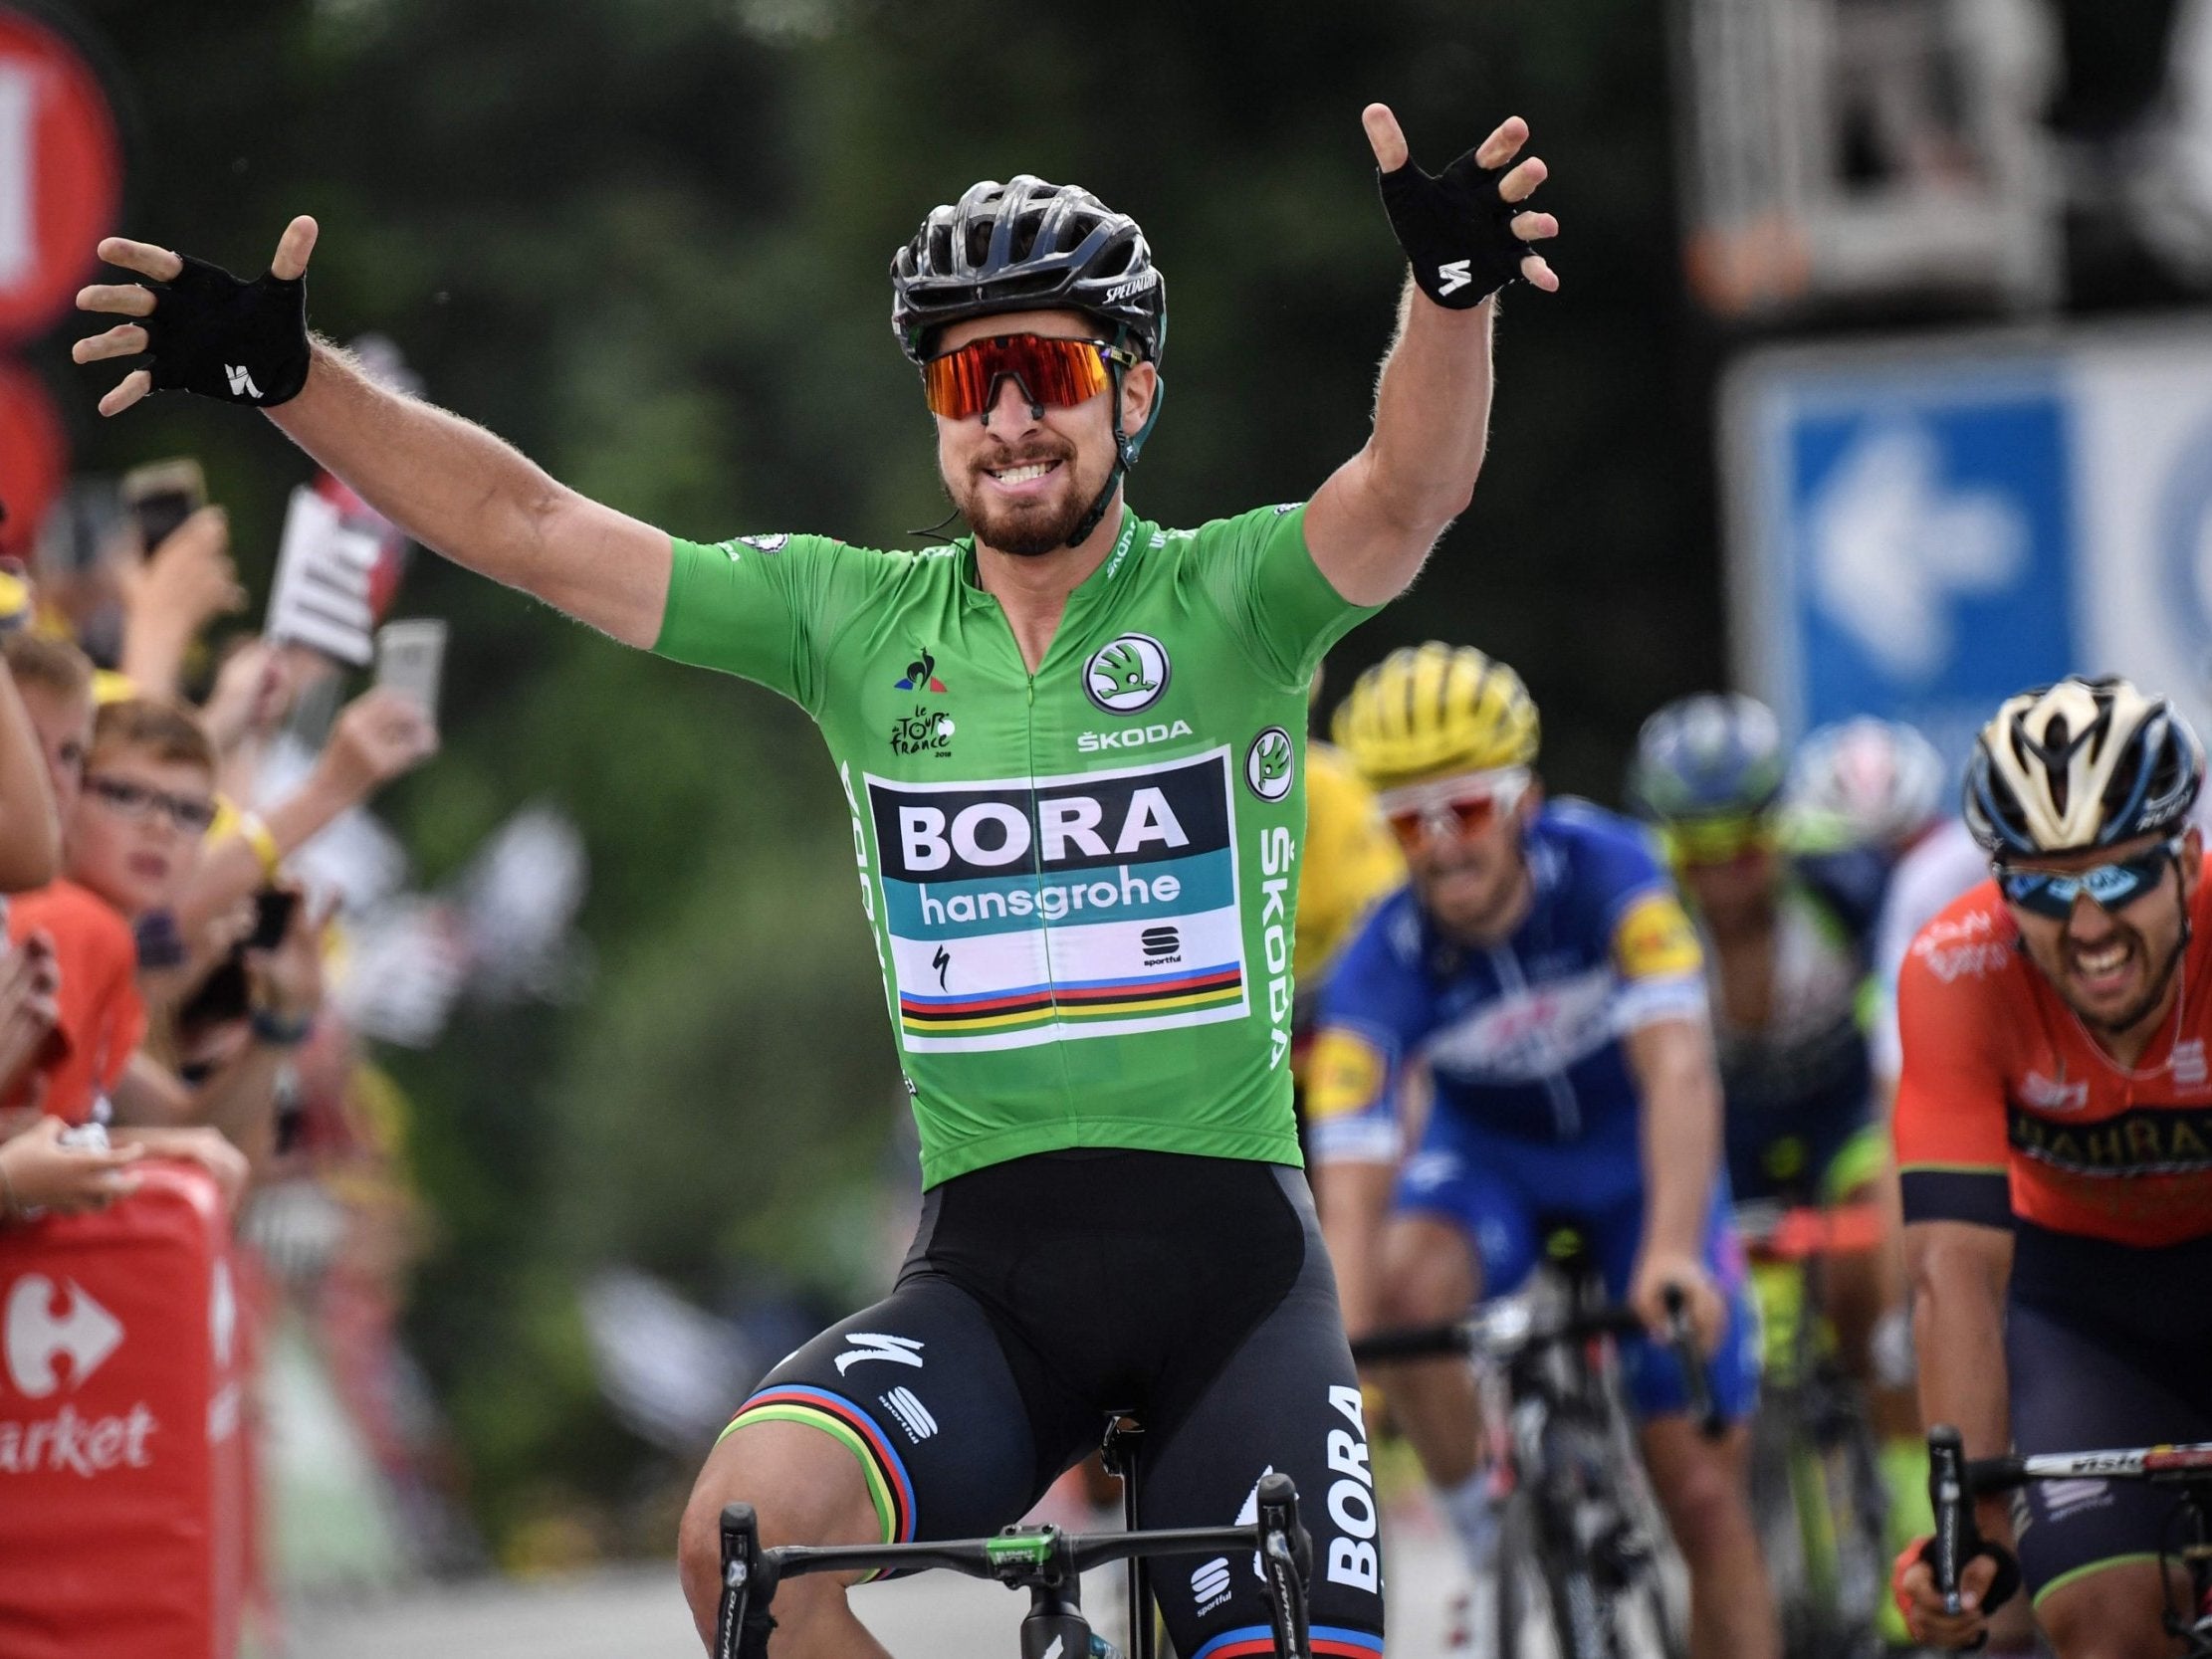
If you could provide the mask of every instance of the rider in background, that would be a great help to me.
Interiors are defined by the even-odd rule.
[[[1733,1425],[1717,1443],[1698,1434],[1678,1363],[1651,1337],[1624,1344],[1622,1361],[1653,1482],[1691,1570],[1693,1652],[1767,1659],[1780,1649],[1774,1610],[1746,1497],[1747,1415],[1756,1390],[1756,1341],[1720,1163],[1719,1110],[1697,943],[1672,891],[1632,826],[1577,801],[1546,805],[1532,767],[1539,747],[1538,713],[1515,672],[1474,649],[1434,643],[1398,651],[1362,676],[1334,721],[1334,735],[1371,785],[1406,851],[1412,886],[1383,904],[1345,953],[1324,992],[1309,1092],[1316,1190],[1351,1332],[1457,1319],[1485,1296],[1513,1291],[1533,1271],[1547,1230],[1570,1224],[1584,1236],[1613,1295],[1663,1332],[1666,1288],[1685,1292],[1710,1367],[1713,1399]],[[1463,1365],[1424,1364],[1384,1370],[1384,1390],[1483,1584],[1493,1564],[1495,1525],[1471,1375]],[[1415,1063],[1430,1070],[1436,1099],[1417,1150],[1401,1165],[1400,1083]]]
[[[1728,1171],[1737,1202],[1832,1207],[1876,1198],[1887,1159],[1886,1142],[1872,1113],[1872,1081],[1860,1003],[1868,975],[1868,937],[1883,872],[1880,859],[1856,849],[1802,857],[1785,849],[1779,803],[1789,761],[1774,715],[1764,705],[1741,695],[1699,695],[1668,704],[1645,723],[1631,767],[1628,794],[1658,831],[1708,957],[1714,1031],[1725,1104]],[[1831,1257],[1824,1282],[1849,1370],[1873,1384],[1872,1337],[1884,1299],[1877,1255],[1862,1250]]]
[[[1315,738],[1309,740],[1306,771],[1306,835],[1301,859],[1302,875],[1292,962],[1295,989],[1292,1064],[1299,1097],[1301,1137],[1304,1133],[1306,1069],[1321,990],[1335,962],[1375,906],[1406,883],[1406,869],[1399,847],[1371,792],[1341,749]],[[1309,701],[1317,701],[1322,681],[1317,674]]]
[[[1919,933],[1898,985],[1904,1065],[1895,1114],[1924,1419],[1958,1426],[1969,1458],[2212,1438],[2212,888],[2204,880],[2203,834],[2188,819],[2202,781],[2203,751],[2178,714],[2123,680],[2074,678],[2009,699],[1982,732],[1968,764],[1964,815],[1995,873]],[[1917,1548],[1898,1558],[1898,1594],[1920,1640],[1949,1647],[1976,1642],[2007,1593],[2012,1543],[2041,1628],[2062,1659],[2162,1659],[2177,1649],[2164,1627],[2158,1554],[2172,1505],[2149,1486],[2093,1479],[2030,1485],[2019,1509],[1987,1499],[1977,1517],[1991,1551],[1963,1571],[1964,1611],[1948,1615]]]
[[[1798,743],[1781,802],[1791,847],[1803,852],[1855,850],[1879,855],[1885,870],[1893,872],[1910,851],[1939,828],[1947,813],[1947,768],[1935,746],[1911,725],[1872,717],[1860,717],[1816,728]]]

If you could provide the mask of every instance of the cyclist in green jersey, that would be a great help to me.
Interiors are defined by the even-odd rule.
[[[702,1471],[680,1542],[685,1587],[704,1634],[718,1592],[715,1518],[732,1499],[756,1504],[770,1545],[962,1536],[1008,1523],[1121,1412],[1141,1415],[1140,1520],[1148,1526],[1231,1521],[1270,1467],[1297,1479],[1314,1539],[1314,1652],[1366,1656],[1381,1652],[1381,1569],[1360,1400],[1295,1144],[1288,1065],[1306,684],[1329,644],[1405,586],[1471,491],[1485,446],[1492,293],[1512,280],[1558,286],[1529,243],[1557,233],[1553,217],[1520,206],[1546,174],[1515,117],[1438,176],[1413,167],[1395,117],[1379,104],[1364,113],[1390,221],[1413,267],[1368,443],[1306,503],[1168,531],[1127,511],[1122,481],[1159,409],[1166,290],[1140,231],[1086,192],[1021,176],[935,210],[893,264],[894,323],[935,415],[940,469],[972,536],[922,553],[873,552],[814,535],[752,535],[708,546],[674,538],[565,489],[479,427],[376,385],[305,329],[302,280],[317,228],[296,219],[258,283],[141,243],[104,242],[101,256],[148,281],[90,288],[79,304],[130,319],[77,346],[79,361],[148,354],[101,403],[106,414],[169,387],[252,405],[418,540],[634,645],[757,679],[799,701],[822,726],[850,806],[861,885],[924,1145],[925,1219],[893,1296],[787,1357],[745,1404]],[[1179,1652],[1227,1659],[1265,1631],[1257,1578],[1215,1560],[1162,1569],[1162,1607]],[[879,1653],[832,1579],[803,1579],[776,1600],[775,1659]],[[766,1628],[745,1632],[746,1654],[770,1652]]]

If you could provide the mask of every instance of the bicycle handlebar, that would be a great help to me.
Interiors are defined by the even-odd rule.
[[[1531,1348],[1580,1342],[1596,1336],[1625,1336],[1644,1332],[1643,1321],[1626,1308],[1601,1309],[1540,1325],[1524,1307],[1502,1305],[1447,1324],[1384,1331],[1353,1341],[1351,1348],[1355,1362],[1364,1363],[1455,1355],[1503,1360]]]
[[[736,1659],[748,1616],[765,1614],[782,1578],[821,1572],[941,1569],[1036,1591],[1072,1592],[1083,1570],[1135,1556],[1256,1550],[1266,1584],[1270,1623],[1281,1659],[1311,1659],[1305,1588],[1312,1566],[1312,1540],[1299,1523],[1297,1490],[1288,1476],[1276,1472],[1263,1477],[1257,1489],[1253,1524],[1073,1536],[1054,1527],[1010,1528],[997,1537],[959,1541],[859,1546],[788,1546],[761,1549],[757,1515],[750,1504],[732,1503],[721,1514],[723,1592],[714,1647],[715,1659]]]
[[[1662,1299],[1668,1322],[1668,1345],[1683,1372],[1690,1411],[1700,1434],[1705,1440],[1717,1440],[1725,1434],[1728,1426],[1714,1398],[1705,1361],[1689,1316],[1686,1296],[1678,1285],[1668,1284],[1663,1288]]]

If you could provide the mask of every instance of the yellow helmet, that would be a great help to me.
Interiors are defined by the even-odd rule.
[[[1364,673],[1333,717],[1332,735],[1371,786],[1382,789],[1449,773],[1530,763],[1538,754],[1540,729],[1538,712],[1519,676],[1508,666],[1471,647],[1433,642],[1397,650]]]

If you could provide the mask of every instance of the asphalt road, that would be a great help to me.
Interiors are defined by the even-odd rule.
[[[293,1659],[393,1659],[416,1655],[465,1655],[469,1659],[697,1659],[700,1652],[670,1564],[601,1571],[577,1578],[531,1584],[496,1581],[423,1590],[361,1603],[309,1603],[293,1608],[286,1650]],[[1023,1599],[994,1585],[933,1574],[856,1589],[853,1605],[897,1659],[981,1659],[1013,1652]],[[1392,1543],[1389,1617],[1393,1659],[1427,1659],[1440,1652],[1446,1601],[1458,1581],[1453,1553],[1443,1540],[1427,1530],[1401,1533]],[[1086,1606],[1095,1618],[1118,1599],[1116,1582],[1087,1586]]]

